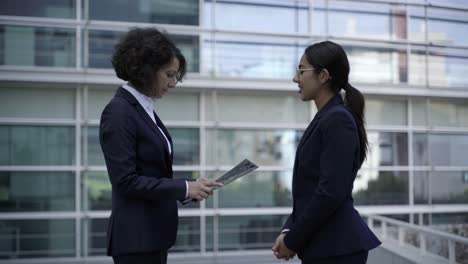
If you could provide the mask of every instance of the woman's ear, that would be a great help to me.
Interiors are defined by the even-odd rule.
[[[323,84],[325,83],[330,79],[330,75],[327,69],[323,69],[320,71],[319,78],[320,82]]]

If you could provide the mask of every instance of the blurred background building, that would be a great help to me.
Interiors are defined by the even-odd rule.
[[[227,186],[204,203],[181,206],[179,235],[172,256],[184,258],[222,254],[242,255],[268,250],[291,209],[291,180],[295,149],[304,130],[316,112],[313,102],[302,102],[297,95],[298,88],[291,80],[304,49],[312,43],[329,39],[345,46],[351,65],[351,83],[364,93],[367,101],[366,118],[370,144],[369,158],[359,173],[354,190],[355,203],[363,215],[380,215],[461,235],[468,236],[468,2],[461,0],[367,0],[363,1],[321,0],[0,0],[0,263],[31,259],[48,263],[81,262],[105,259],[105,232],[111,204],[111,190],[98,138],[98,127],[101,111],[122,81],[116,78],[109,61],[115,43],[132,26],[153,26],[168,32],[189,60],[189,73],[185,81],[163,99],[155,102],[155,108],[170,129],[175,145],[175,177],[217,177],[246,157],[260,165],[259,171]]]

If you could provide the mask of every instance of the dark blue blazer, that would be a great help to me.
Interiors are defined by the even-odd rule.
[[[293,211],[282,229],[291,229],[285,236],[284,241],[287,247],[298,253],[299,258],[305,261],[321,258],[348,254],[377,247],[381,243],[370,230],[359,214],[354,208],[352,195],[353,183],[360,165],[360,150],[357,126],[351,113],[344,105],[340,94],[338,94],[328,101],[324,107],[318,112],[305,131],[297,148],[293,174]]]
[[[156,125],[131,93],[120,87],[103,111],[100,123],[99,137],[112,187],[112,210],[108,226],[107,236],[108,241],[107,254],[114,256],[131,253],[150,252],[168,249],[175,244],[178,222],[177,200],[184,200],[186,193],[186,184],[184,179],[173,180],[172,161],[173,156],[169,154],[167,142]],[[158,116],[154,113],[158,124],[172,144],[170,135]]]

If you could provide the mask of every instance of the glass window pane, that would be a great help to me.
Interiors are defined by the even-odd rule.
[[[0,125],[0,165],[73,165],[75,161],[74,153],[75,149],[74,142],[74,127],[48,126],[10,126]]]
[[[218,76],[258,78],[286,79],[291,80],[294,74],[294,70],[298,63],[300,57],[304,51],[304,47],[297,41],[283,39],[263,37],[256,37],[241,35],[229,35],[217,34],[215,40],[209,37],[204,39],[204,68],[204,72],[209,73],[214,73]]]
[[[363,166],[365,167],[376,168],[380,166],[404,166],[408,165],[408,138],[407,133],[378,132],[368,132],[368,142],[369,144],[367,160],[365,162]]]
[[[117,1],[111,0],[99,0],[97,1],[89,1],[89,15],[90,19],[97,20],[125,21],[130,22],[156,23],[167,24],[198,25],[199,23],[199,1],[187,0],[180,0],[176,1],[168,0],[121,0]],[[109,7],[112,7],[112,12],[109,12]]]
[[[111,59],[113,53],[114,47],[125,33],[126,32],[120,32],[96,30],[89,30],[89,49],[88,66],[92,68],[112,68]],[[185,57],[187,62],[187,72],[199,72],[199,43],[198,36],[169,35],[170,37],[175,43]],[[95,0],[90,2],[96,2]],[[102,1],[96,1],[100,3]]]
[[[48,28],[42,27],[41,28],[17,26],[10,26],[0,25],[0,39],[4,41],[1,46],[0,55],[0,62],[4,65],[33,66],[64,67],[74,67],[76,54],[75,41],[75,29]]]
[[[413,162],[414,166],[424,166],[429,164],[428,142],[428,138],[427,134],[419,133],[414,133],[413,138]]]
[[[73,119],[75,116],[75,89],[69,89],[65,87],[57,88],[33,87],[24,86],[19,84],[2,84],[0,87],[0,117],[13,118],[64,118]]]
[[[395,5],[367,3],[360,3],[357,6],[355,3],[343,1],[331,1],[329,4],[329,30],[331,35],[336,36],[359,37],[385,39],[392,39],[392,34],[397,38],[405,38],[406,28],[404,9]]]
[[[88,113],[87,114],[88,119],[95,120],[100,120],[103,109],[107,105],[114,95],[118,87],[117,85],[113,86],[110,86],[88,89],[88,96],[87,101],[88,99],[87,109]]]
[[[2,254],[1,258],[9,259],[26,258],[51,257],[75,257],[75,232],[74,219],[66,219],[64,220],[4,220],[0,221],[0,242]]]
[[[75,206],[75,178],[73,173],[69,172],[6,172],[4,171],[0,173],[0,212],[13,212],[36,211],[59,211],[74,210]]]
[[[447,172],[433,171],[431,174],[431,196],[433,204],[468,204],[468,171]]]
[[[382,99],[366,98],[365,115],[367,125],[407,125],[407,104],[406,100],[391,99],[391,98],[386,99]]]
[[[429,172],[421,171],[414,171],[413,183],[414,197],[414,204],[426,204],[426,205],[431,203],[430,193],[431,185],[430,181]]]
[[[218,232],[219,250],[236,250],[259,249],[271,249],[272,241],[275,241],[276,238],[288,216],[270,215],[266,216],[223,216],[219,217]],[[207,236],[207,248],[212,250],[212,240]],[[213,227],[211,225],[207,225],[207,231]]]
[[[430,114],[431,120],[430,125],[435,126],[458,127],[468,127],[468,100],[457,100],[447,101],[431,100],[430,105]]]
[[[413,125],[418,126],[427,126],[428,120],[427,122],[428,117],[427,112],[428,114],[427,107],[427,103],[425,99],[413,99],[412,102],[412,115]]]
[[[156,99],[154,103],[154,108],[157,113],[163,122],[168,121],[200,121],[199,114],[200,113],[199,106],[199,95],[194,93],[181,93],[172,91],[167,94],[161,99]]]
[[[199,165],[200,161],[200,152],[199,131],[198,129],[184,128],[169,128],[169,132],[173,140],[174,157],[173,161],[174,165]]]
[[[351,46],[345,46],[344,48],[348,56],[350,65],[350,82],[390,83],[405,83],[408,81],[407,72],[407,56],[405,50],[396,50],[381,48],[370,48]],[[378,68],[378,71],[374,70]]]
[[[411,53],[409,54],[408,69],[408,75],[409,81],[408,79],[409,84],[420,85],[426,85],[426,58],[425,51],[411,50]]]
[[[408,18],[409,16],[408,28],[409,40],[414,41],[425,41],[426,26],[425,21],[425,12],[423,7],[415,6],[408,6]]]
[[[431,165],[440,166],[468,166],[468,135],[461,135],[439,134],[431,134],[429,137],[430,157]]]
[[[465,73],[468,72],[468,51],[464,49],[443,49],[431,48],[429,52],[428,64],[429,70],[429,84],[432,86],[452,87],[460,89],[464,89],[468,84],[468,75]]]
[[[250,0],[248,1],[222,1],[216,2],[216,10],[215,23],[217,28],[231,30],[244,30],[249,31],[287,33],[298,32],[303,33],[308,32],[308,2],[283,0]],[[239,19],[239,14],[242,14],[242,19]],[[280,17],[282,19],[276,19]]]
[[[280,95],[260,94],[245,95],[245,93],[241,94],[218,94],[217,102],[218,104],[218,121],[235,122],[274,123],[301,123],[306,124],[309,120],[310,104],[302,102],[297,95],[285,94]]]
[[[459,34],[462,32],[468,32],[468,20],[466,14],[466,10],[460,10],[440,8],[432,7],[428,7],[428,18],[429,16],[428,25],[428,32],[429,41],[442,44],[450,43],[451,44],[464,45],[468,45],[468,36],[465,34]]]
[[[261,166],[263,165],[292,167],[293,165],[296,149],[302,135],[303,131],[289,130],[238,130],[220,129],[218,130],[207,130],[206,140],[207,144],[207,160],[209,165],[225,165],[230,166],[235,165],[246,158]]]
[[[255,172],[239,179],[222,188],[224,189],[217,193],[218,197],[218,208],[225,208],[276,207],[288,207],[292,206],[292,171],[286,171],[260,172]],[[214,175],[210,178],[217,178],[225,172],[217,172],[209,174]],[[207,201],[207,207],[213,207],[213,199],[209,198]]]
[[[354,182],[353,197],[356,205],[396,205],[400,204],[405,205],[409,204],[408,179],[408,172],[404,171],[388,171],[366,170],[360,170]]]
[[[0,3],[0,15],[19,16],[32,16],[39,17],[62,18],[76,18],[76,13],[75,9],[76,5],[75,0],[9,0],[2,0]]]

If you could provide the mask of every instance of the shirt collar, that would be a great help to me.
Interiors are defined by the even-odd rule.
[[[132,94],[143,108],[148,111],[149,110],[150,112],[154,110],[153,107],[153,100],[149,97],[143,94],[134,88],[130,86],[127,84],[123,84],[122,87]]]

